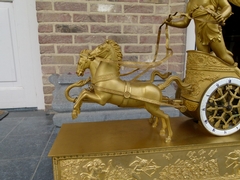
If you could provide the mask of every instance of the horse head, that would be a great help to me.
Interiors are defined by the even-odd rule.
[[[89,58],[89,53],[92,51],[90,50],[84,50],[80,53],[80,57],[78,63],[76,74],[79,76],[83,76],[86,69],[90,67],[90,64],[91,60]]]
[[[115,61],[123,60],[122,59],[122,55],[120,46],[115,42],[112,40],[106,40],[104,43],[96,47],[90,54],[89,58],[93,60],[97,57],[100,58],[105,59],[109,59]]]

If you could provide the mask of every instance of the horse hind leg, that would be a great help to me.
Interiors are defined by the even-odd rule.
[[[150,125],[151,124],[153,128],[156,128],[158,124],[159,119],[157,119],[159,118],[152,115],[151,116],[149,120]]]
[[[171,140],[172,135],[173,135],[171,127],[170,120],[169,116],[166,114],[161,110],[160,110],[158,106],[152,104],[148,104],[145,106],[146,110],[152,115],[153,118],[155,115],[156,119],[160,118],[162,122],[162,127],[160,131],[160,135],[162,136],[166,136],[166,128],[168,133],[167,136],[165,140],[166,142],[170,142]]]

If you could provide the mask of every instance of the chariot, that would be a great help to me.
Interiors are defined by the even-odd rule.
[[[169,116],[159,109],[162,106],[171,106],[180,110],[183,114],[196,120],[210,133],[219,136],[224,136],[232,134],[236,132],[240,129],[240,71],[236,64],[230,65],[219,58],[211,54],[193,50],[187,52],[187,57],[186,74],[183,80],[176,76],[170,76],[170,73],[162,74],[157,71],[153,72],[150,80],[146,82],[139,81],[135,78],[129,81],[125,81],[121,80],[119,70],[121,66],[125,66],[138,68],[144,68],[143,73],[154,67],[159,66],[163,61],[167,60],[171,50],[166,42],[167,56],[160,61],[153,60],[153,62],[137,62],[122,61],[122,56],[120,46],[112,40],[108,40],[93,50],[85,50],[81,52],[77,70],[77,75],[83,75],[85,69],[89,68],[91,72],[91,78],[84,81],[80,81],[73,84],[68,87],[65,92],[66,98],[71,102],[75,103],[72,114],[73,119],[77,117],[80,112],[82,102],[94,102],[103,105],[107,103],[111,103],[121,107],[134,107],[145,108],[151,115],[151,121],[154,128],[157,124],[158,120],[162,120],[162,127],[160,131],[161,136],[166,134],[166,142],[171,140],[172,133]],[[178,85],[178,89],[176,93],[176,99],[170,99],[162,95],[161,91],[169,85],[174,80]],[[90,89],[86,89],[81,92],[78,97],[73,98],[69,96],[69,91],[75,87],[80,87],[84,85],[90,81]],[[158,85],[153,85],[154,76],[159,76],[166,81]],[[160,25],[155,56],[156,57],[158,53],[158,47],[162,25]],[[168,34],[166,34],[166,39],[168,39]]]
[[[187,110],[183,112],[186,116],[191,117],[199,121],[206,129],[206,130],[215,135],[222,136],[228,135],[233,133],[239,130],[240,126],[240,71],[236,64],[232,65],[227,64],[219,58],[215,56],[205,53],[197,51],[188,51],[187,60],[186,71],[186,75],[183,81],[192,85],[192,91],[178,90],[176,94],[176,98],[180,98]]]

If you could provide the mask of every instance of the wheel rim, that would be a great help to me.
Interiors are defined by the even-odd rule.
[[[207,130],[214,135],[223,136],[235,133],[237,131],[240,129],[240,80],[236,78],[224,78],[217,81],[210,86],[204,94],[200,106],[200,115],[202,123]]]

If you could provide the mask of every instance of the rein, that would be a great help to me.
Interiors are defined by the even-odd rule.
[[[169,46],[169,32],[168,25],[166,25],[165,30],[166,41],[165,45],[166,49],[166,54],[164,58],[159,61],[156,62],[159,46],[161,34],[161,30],[162,26],[167,23],[164,22],[159,28],[158,30],[158,34],[155,53],[154,58],[152,62],[141,62],[121,61],[117,61],[96,57],[95,56],[95,60],[108,63],[117,63],[125,67],[138,68],[128,73],[120,75],[121,76],[128,75],[140,69],[141,69],[145,68],[146,69],[131,80],[131,81],[135,81],[136,80],[150,69],[156,67],[160,65],[170,58],[173,54],[172,50]],[[94,78],[92,78],[92,87],[109,93],[121,95],[128,94],[127,92],[118,92],[118,91],[105,88],[94,85],[95,83],[108,80],[113,79],[117,77],[115,74],[115,76],[108,74],[108,75],[100,77]],[[75,99],[69,96],[69,93],[72,88],[77,87],[81,87],[91,81],[90,76],[88,79],[77,82],[67,87],[65,91],[65,95],[68,100],[72,102],[76,102],[76,97]],[[165,105],[169,106],[169,104],[167,103],[160,102],[141,97],[137,97],[137,96],[130,94],[131,98],[133,98],[137,100],[145,101],[151,103],[159,105]],[[176,14],[175,12],[174,17]]]
[[[129,73],[123,75],[127,75],[132,73],[140,69],[146,69],[131,80],[131,81],[135,81],[136,80],[150,69],[156,67],[160,65],[170,58],[173,54],[173,52],[171,48],[169,46],[169,31],[168,26],[167,24],[165,29],[166,41],[166,45],[165,43],[166,50],[166,54],[164,58],[159,61],[156,61],[158,53],[159,46],[161,34],[161,30],[162,26],[166,23],[164,23],[159,27],[157,40],[155,54],[154,58],[152,62],[136,62],[121,60],[111,60],[98,57],[95,57],[95,60],[103,62],[116,64],[116,63],[122,66],[133,68],[138,68]]]

